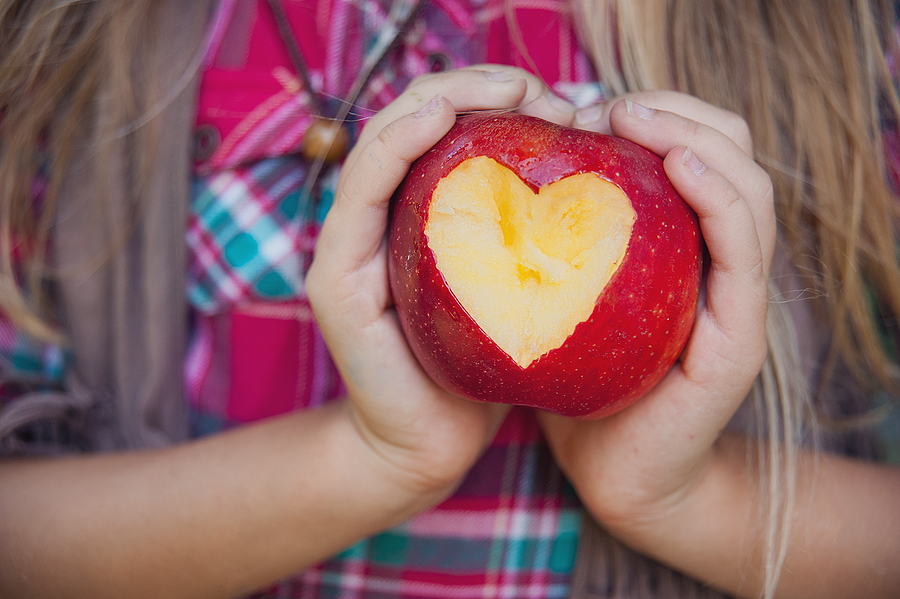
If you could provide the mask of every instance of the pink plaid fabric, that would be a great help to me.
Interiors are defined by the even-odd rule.
[[[190,257],[187,289],[196,324],[185,371],[197,435],[292,410],[309,409],[340,396],[344,389],[307,304],[303,280],[321,222],[332,199],[339,168],[325,172],[311,197],[300,197],[308,166],[296,153],[312,117],[308,94],[293,71],[265,1],[223,0],[215,19],[201,87],[197,126],[199,155],[196,162],[192,212],[187,235]],[[517,408],[459,490],[443,504],[399,526],[353,546],[333,558],[270,589],[265,597],[358,597],[485,598],[496,597],[563,598],[567,593],[581,519],[581,505],[550,456],[532,412]],[[586,56],[576,46],[564,0],[521,1],[516,17],[528,46],[521,52],[511,45],[503,0],[433,0],[404,42],[375,75],[349,117],[357,129],[372,114],[394,99],[414,76],[440,69],[490,61],[535,69],[561,93],[585,103],[601,95]],[[388,18],[390,0],[320,0],[316,2],[285,2],[286,11],[312,73],[313,84],[330,98],[333,110],[346,92],[373,39]]]
[[[188,293],[193,310],[193,336],[185,372],[197,435],[292,410],[310,409],[342,394],[343,387],[309,310],[303,286],[319,226],[333,193],[337,169],[325,173],[313,201],[298,194],[308,166],[294,153],[311,118],[307,90],[302,89],[275,34],[274,25],[261,0],[222,0],[213,24],[210,49],[206,59],[197,125],[197,159],[191,219],[186,233],[191,253]],[[549,454],[532,413],[516,408],[453,498],[391,530],[356,544],[333,558],[273,587],[259,597],[382,599],[397,597],[448,599],[557,598],[566,597],[582,514],[578,501]],[[440,68],[487,62],[517,65],[536,71],[561,94],[583,103],[602,97],[602,89],[592,81],[590,65],[575,43],[562,0],[433,0],[423,19],[361,97],[352,117],[358,124],[396,97],[412,76]],[[321,0],[306,2],[286,0],[287,11],[314,72],[314,85],[340,99],[370,40],[387,17],[387,0]],[[11,380],[56,385],[63,380],[66,359],[61,348],[35,343],[0,314],[0,409],[23,393]],[[897,410],[883,425],[884,458],[900,464]],[[511,44],[504,9],[512,3],[525,48]],[[889,134],[886,151],[891,165],[900,164],[900,140]],[[899,169],[891,168],[892,180],[900,187]]]
[[[223,0],[214,22],[200,93],[197,133],[202,154],[198,156],[188,243],[191,253],[187,291],[195,312],[195,334],[186,368],[187,384],[197,415],[197,429],[206,432],[253,418],[281,413],[288,405],[295,408],[317,405],[343,391],[327,358],[285,360],[286,348],[298,355],[319,356],[321,341],[305,303],[303,275],[310,262],[317,232],[334,192],[339,168],[324,172],[312,198],[299,197],[308,166],[296,153],[313,116],[308,95],[294,71],[266,3],[253,0]],[[591,78],[591,63],[576,45],[565,0],[524,1],[516,16],[523,39],[532,41],[521,52],[511,45],[503,1],[433,0],[403,43],[371,80],[350,116],[356,127],[398,95],[413,77],[435,70],[488,61],[534,69],[561,93],[583,103],[597,100],[603,92]],[[340,99],[349,88],[366,50],[388,18],[390,3],[386,0],[283,3],[314,80],[328,98]],[[264,307],[272,301],[292,306],[294,318],[269,318],[268,326],[283,333],[244,338],[239,321],[271,309]],[[283,365],[272,375],[284,379],[262,391],[258,385],[240,385],[244,351],[255,360]],[[295,339],[290,347],[272,342],[274,338]]]

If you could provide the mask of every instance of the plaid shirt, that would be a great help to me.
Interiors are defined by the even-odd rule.
[[[323,173],[312,205],[302,199],[299,192],[309,165],[295,153],[312,118],[308,94],[293,71],[264,1],[222,0],[213,21],[200,94],[192,209],[186,237],[191,254],[186,289],[193,312],[192,339],[184,370],[196,436],[291,410],[308,409],[342,395],[343,387],[309,309],[302,283],[320,226],[334,193],[338,168]],[[339,555],[272,588],[261,597],[346,598],[418,597],[455,599],[523,597],[538,599],[566,596],[582,514],[577,498],[552,460],[531,412],[514,409],[487,451],[451,499],[395,528],[348,548]],[[517,24],[528,47],[521,53],[509,40],[503,0],[433,0],[420,21],[363,92],[350,119],[357,125],[397,96],[413,76],[439,69],[485,62],[510,64],[537,71],[558,93],[584,105],[603,96],[586,58],[576,45],[563,0],[515,0]],[[287,13],[313,74],[313,84],[329,98],[342,98],[373,37],[386,20],[390,0],[285,1]],[[60,383],[65,371],[65,354],[57,347],[32,342],[0,316],[0,365],[4,371]],[[898,412],[884,422],[887,457],[899,462]],[[0,407],[16,393],[0,381]],[[895,142],[891,158],[900,156]]]
[[[0,310],[0,409],[17,398],[21,393],[36,388],[61,387],[65,375],[67,363],[70,357],[64,349],[54,344],[38,341],[16,328],[8,318]],[[45,174],[41,171],[32,186],[33,205],[39,209],[43,205],[46,182]],[[29,244],[19,240],[13,240],[12,255],[14,263],[22,258],[21,254]]]
[[[325,172],[311,202],[300,194],[309,164],[296,153],[312,117],[310,97],[295,73],[265,1],[224,1],[215,19],[200,92],[196,173],[188,240],[190,255],[187,292],[194,311],[194,333],[185,370],[197,435],[287,411],[311,408],[342,395],[344,389],[307,304],[303,282],[321,222],[334,195],[338,166]],[[387,532],[358,543],[328,561],[278,585],[264,596],[317,598],[336,597],[421,597],[454,599],[497,597],[561,598],[567,595],[581,520],[581,506],[549,454],[532,412],[516,409],[455,495],[440,505]],[[366,118],[393,100],[416,74],[488,61],[527,67],[525,56],[510,49],[502,0],[434,0],[398,48],[371,79],[350,117],[357,131]],[[390,0],[321,0],[317,2],[285,2],[286,12],[316,84],[327,98],[343,98],[373,40],[386,21]],[[517,11],[524,38],[540,41],[528,51],[542,77],[575,101],[590,102],[601,96],[588,59],[577,48],[563,0],[538,0]]]

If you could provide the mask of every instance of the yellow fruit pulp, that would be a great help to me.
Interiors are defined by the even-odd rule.
[[[625,193],[617,186],[593,174],[577,174],[547,185],[535,194],[514,172],[490,158],[482,156],[465,160],[438,183],[428,212],[425,233],[437,265],[453,294],[484,332],[522,368],[564,343],[579,323],[589,318],[600,295],[624,257],[636,215]]]

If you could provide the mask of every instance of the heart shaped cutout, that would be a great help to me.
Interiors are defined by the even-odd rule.
[[[465,160],[438,183],[429,206],[425,234],[438,268],[455,297],[481,329],[523,369],[546,353],[562,345],[580,323],[591,317],[597,299],[623,260],[637,215],[621,188],[591,173],[577,174],[544,186],[536,194],[512,171],[489,157],[481,156]]]

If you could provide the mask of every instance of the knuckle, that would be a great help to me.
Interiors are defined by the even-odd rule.
[[[722,205],[725,210],[731,211],[739,208],[745,205],[745,200],[735,185],[731,182],[726,180],[723,193],[722,201]]]
[[[715,331],[707,335],[701,348],[684,365],[685,374],[697,388],[718,392],[733,389],[737,395],[743,395],[755,379],[765,362],[767,354],[767,346],[765,336],[765,326],[758,314],[748,318],[739,318],[740,315],[731,315],[726,319],[723,314],[717,314]]]
[[[352,206],[355,198],[362,196],[363,188],[358,177],[352,176],[343,180],[336,190],[333,202],[334,206]]]
[[[411,155],[404,140],[404,134],[392,123],[380,130],[374,141],[374,145],[368,148],[368,159],[372,161],[384,180],[396,180],[399,184],[399,179],[404,176],[409,165],[416,156]],[[371,182],[357,181],[366,189],[371,189]]]
[[[386,126],[381,128],[375,137],[375,141],[385,150],[389,152],[394,148],[397,140],[397,136],[392,126],[389,124]]]
[[[685,125],[688,139],[698,140],[704,136],[708,130],[707,126],[700,122],[692,119],[685,119]],[[691,145],[703,145],[700,143],[695,143]]]
[[[725,133],[745,152],[751,157],[753,154],[753,142],[751,129],[747,121],[741,116],[733,111],[725,110],[724,113]]]
[[[359,155],[368,144],[373,140],[378,138],[385,127],[389,125],[391,121],[396,116],[391,116],[390,107],[370,118],[363,127],[356,143],[347,158]],[[353,164],[348,160],[347,164]],[[341,170],[346,171],[346,168]]]
[[[412,79],[410,81],[406,88],[406,91],[415,91],[417,88],[426,86],[433,82],[437,78],[446,78],[453,71],[446,71],[448,72],[436,73],[427,73],[416,76]]]

